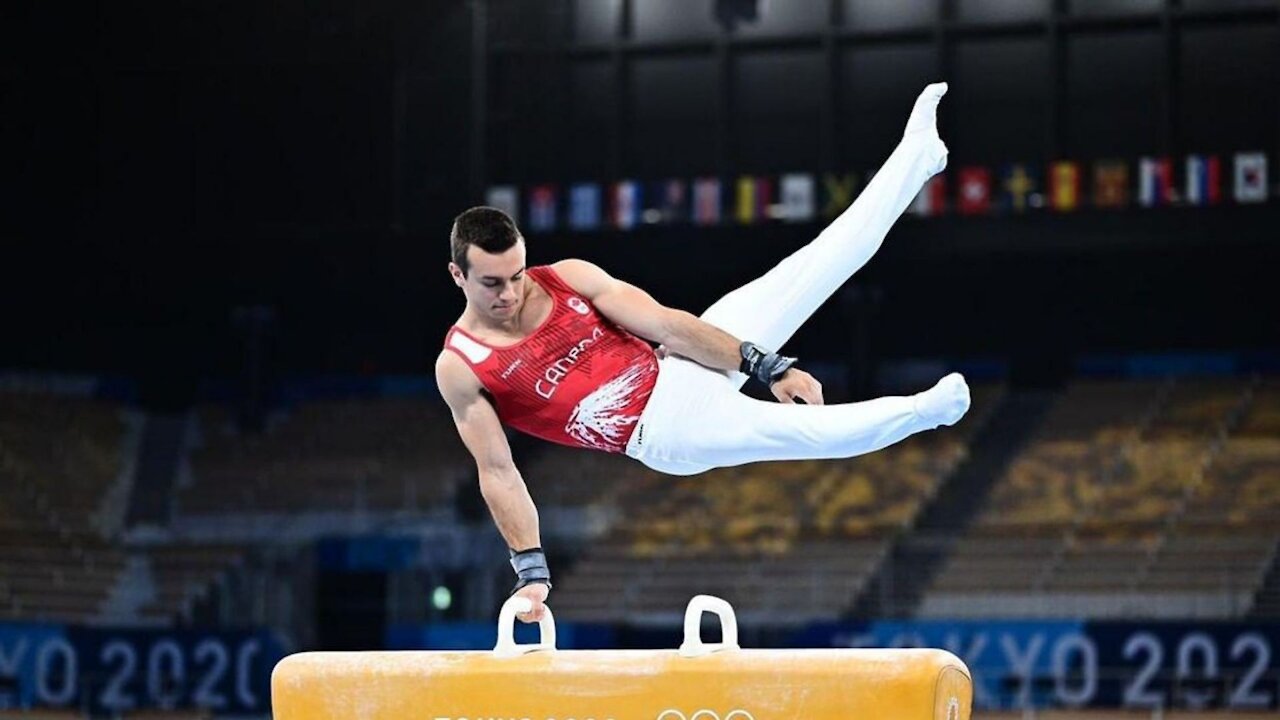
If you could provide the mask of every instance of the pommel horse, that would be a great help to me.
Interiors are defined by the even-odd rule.
[[[690,601],[684,619],[684,641],[677,650],[556,650],[554,617],[549,609],[540,623],[540,643],[516,644],[513,633],[516,613],[528,610],[527,599],[511,597],[500,611],[497,643],[492,651],[411,651],[309,652],[290,655],[279,662],[272,675],[273,716],[280,720],[971,720],[972,682],[967,666],[949,651],[922,649],[741,649],[733,607],[720,598],[700,594]],[[705,643],[701,638],[702,615],[709,612],[719,617],[722,628],[721,643]]]

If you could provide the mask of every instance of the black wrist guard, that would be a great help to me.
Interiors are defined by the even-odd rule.
[[[772,352],[768,352],[751,342],[743,342],[740,346],[740,352],[742,359],[739,370],[743,373],[760,381],[766,385],[771,385],[776,381],[791,367],[797,362],[797,358],[782,356]]]
[[[517,581],[511,592],[513,593],[530,584],[541,583],[551,586],[550,574],[545,555],[541,548],[532,548],[517,552],[512,549],[510,562],[517,576]]]

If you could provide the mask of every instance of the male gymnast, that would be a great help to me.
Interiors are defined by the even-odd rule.
[[[552,442],[626,455],[662,473],[682,475],[765,460],[845,458],[876,451],[918,432],[956,423],[970,407],[969,390],[961,374],[949,374],[930,389],[909,397],[884,397],[864,402],[825,406],[819,381],[776,352],[811,314],[877,251],[889,229],[931,176],[945,168],[947,151],[936,130],[936,108],[948,86],[942,83],[927,86],[915,102],[902,140],[854,203],[814,239],[762,276],[718,300],[700,317],[661,305],[641,289],[614,278],[592,263],[570,258],[544,267],[526,267],[525,242],[511,218],[494,208],[475,207],[457,216],[451,231],[451,276],[467,301],[436,362],[436,379],[463,441],[477,462],[480,490],[509,549],[517,580],[514,592],[531,600],[533,609],[519,617],[528,623],[540,620],[551,586],[549,569],[541,546],[537,511],[512,457],[502,424]],[[768,385],[779,403],[755,400],[738,392],[750,376]],[[666,348],[660,356],[646,340]]]

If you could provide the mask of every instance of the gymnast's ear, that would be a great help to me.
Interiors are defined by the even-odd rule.
[[[464,285],[466,277],[464,271],[454,262],[450,262],[448,266],[449,271],[456,285],[461,288]]]

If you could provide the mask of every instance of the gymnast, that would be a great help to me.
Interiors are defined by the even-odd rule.
[[[820,383],[777,351],[827,298],[871,258],[894,223],[928,179],[946,167],[947,150],[936,129],[936,108],[948,86],[939,82],[926,87],[915,103],[901,141],[855,202],[814,239],[759,278],[721,298],[699,317],[658,304],[650,295],[583,260],[568,259],[543,267],[526,267],[525,242],[513,220],[499,209],[478,206],[459,214],[452,227],[449,273],[466,298],[466,308],[446,336],[435,375],[462,439],[476,461],[481,492],[509,549],[517,580],[513,593],[529,598],[533,609],[519,618],[527,623],[539,620],[552,583],[540,537],[537,511],[512,457],[502,424],[551,442],[626,455],[655,470],[672,475],[693,475],[710,469],[760,461],[845,458],[875,451],[922,431],[956,423],[970,407],[969,389],[962,375],[952,373],[917,395],[824,406]],[[779,402],[758,401],[738,392],[749,377],[766,384]]]

